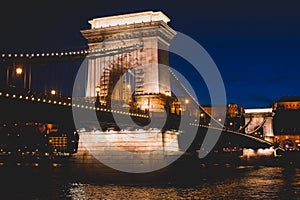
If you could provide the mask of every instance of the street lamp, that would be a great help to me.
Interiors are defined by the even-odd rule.
[[[185,99],[185,105],[186,103],[185,108],[185,110],[187,114],[187,115],[191,115],[190,114],[188,107],[189,101],[188,99]]]
[[[17,75],[21,75],[23,73],[23,69],[21,67],[17,67],[16,70],[15,70]]]
[[[206,122],[205,115],[204,113],[200,113],[200,124],[201,122],[204,123]]]
[[[99,96],[100,90],[100,86],[97,86],[96,88],[96,92],[97,96]]]
[[[26,73],[26,68],[23,69],[23,67],[19,65],[17,66],[14,65],[13,68],[12,72],[11,70],[12,75],[10,76],[12,76],[12,80],[10,81],[14,82],[15,85],[19,87],[23,86],[24,90],[26,87],[26,78],[27,80]],[[9,69],[7,69],[7,83],[9,83]]]
[[[100,98],[99,100],[100,94],[100,86],[99,85],[95,87],[97,88],[95,89],[96,91],[96,96],[97,94],[96,98],[96,102],[100,102]]]
[[[50,94],[54,96],[55,94],[56,96],[56,90],[52,89],[50,92]]]

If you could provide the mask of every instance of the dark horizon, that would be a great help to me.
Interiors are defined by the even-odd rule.
[[[219,1],[215,2],[197,1],[199,6],[194,3],[187,3],[173,2],[171,7],[169,1],[159,2],[161,3],[132,1],[120,2],[113,0],[108,2],[90,1],[86,3],[69,2],[49,3],[33,2],[8,2],[8,6],[1,8],[0,16],[3,20],[0,42],[1,44],[0,53],[18,53],[61,52],[88,48],[87,44],[79,30],[89,29],[88,19],[100,17],[151,10],[164,12],[171,20],[169,24],[172,28],[193,38],[206,49],[218,67],[225,83],[228,103],[236,103],[246,108],[255,107],[266,107],[283,96],[299,96],[300,72],[298,55],[300,48],[300,18],[299,7],[295,1],[288,1],[281,3],[270,1],[253,1],[249,2],[229,1]],[[206,93],[200,76],[190,76],[192,69],[185,70],[188,65],[171,57],[170,64],[179,66],[173,66],[185,75],[196,89],[200,103],[209,104],[209,98]]]

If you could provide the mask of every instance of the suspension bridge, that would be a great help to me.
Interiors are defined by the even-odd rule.
[[[192,127],[197,129],[197,134],[194,141],[189,150],[194,151],[199,149],[206,135],[207,130],[221,131],[222,135],[218,142],[219,147],[223,147],[229,144],[236,144],[240,147],[253,148],[269,147],[273,144],[256,135],[244,132],[246,126],[236,130],[229,127],[225,127],[223,123],[213,117],[191,94],[184,85],[179,82],[175,73],[169,68],[159,67],[159,64],[168,65],[168,53],[160,50],[160,47],[168,48],[169,43],[176,32],[167,25],[169,19],[162,13],[147,12],[145,13],[125,16],[125,21],[119,17],[103,18],[94,19],[90,21],[91,29],[81,31],[88,42],[88,48],[78,51],[58,52],[20,53],[4,53],[0,54],[1,77],[0,100],[1,121],[50,123],[68,126],[70,131],[75,129],[73,116],[74,112],[83,117],[79,119],[82,127],[91,131],[101,127],[102,131],[112,130],[119,131],[127,128],[136,129],[146,127],[154,121],[159,124],[166,117],[162,130],[167,131],[171,130],[181,132],[180,136],[184,137],[189,134],[188,130]],[[172,81],[174,86],[181,90],[182,97],[173,95]],[[115,118],[131,118],[136,124],[128,124],[126,120],[115,121]],[[180,124],[183,118],[189,119],[187,125],[182,128]]]

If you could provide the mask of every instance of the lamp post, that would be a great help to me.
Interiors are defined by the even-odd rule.
[[[20,88],[22,84],[24,84],[23,86],[25,89],[25,85],[26,83],[24,78],[25,78],[24,76],[23,81],[20,80],[23,73],[23,71],[22,67],[18,66],[16,67],[15,68],[15,72],[14,70],[15,76],[15,82],[16,86],[20,86]],[[22,82],[24,83],[21,83]]]
[[[13,77],[17,79],[18,80],[14,80],[18,82],[16,84],[20,86],[23,85],[23,88],[26,89],[26,69],[25,67],[25,71],[22,66],[14,66],[13,70],[15,71],[11,72],[15,75]],[[20,79],[23,75],[23,80],[20,80]],[[20,83],[21,82],[23,83]]]
[[[202,111],[200,114],[200,123],[204,123],[202,124],[206,123],[206,120],[205,115]]]
[[[100,104],[100,86],[98,85],[95,90],[96,90],[96,102],[99,102]]]
[[[23,87],[25,90],[26,88],[30,89],[31,81],[31,73],[30,68],[28,72],[27,73],[26,66],[22,66],[21,64],[17,64],[13,63],[13,65],[6,68],[6,82],[7,86],[12,85],[18,87]],[[27,80],[27,75],[29,76]],[[28,85],[27,87],[27,82],[28,80]]]
[[[187,115],[190,116],[189,109],[188,108],[189,100],[187,99],[185,99],[185,107]]]
[[[100,86],[98,86],[100,85],[96,86],[95,90],[96,92],[96,96],[95,107],[97,108],[98,107],[99,109],[100,105]]]

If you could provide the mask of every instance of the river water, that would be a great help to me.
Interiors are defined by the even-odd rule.
[[[168,179],[155,182],[141,181],[137,182],[131,181],[121,183],[113,182],[107,182],[95,179],[91,180],[77,177],[76,174],[70,173],[68,167],[55,167],[45,168],[29,166],[0,166],[0,175],[1,179],[0,190],[0,199],[76,199],[80,200],[85,199],[300,199],[300,169],[291,167],[287,168],[276,167],[250,166],[236,167],[234,166],[216,165],[210,166],[199,166],[199,170],[190,176],[185,176],[181,174],[173,174]],[[80,170],[76,173],[81,174]]]

